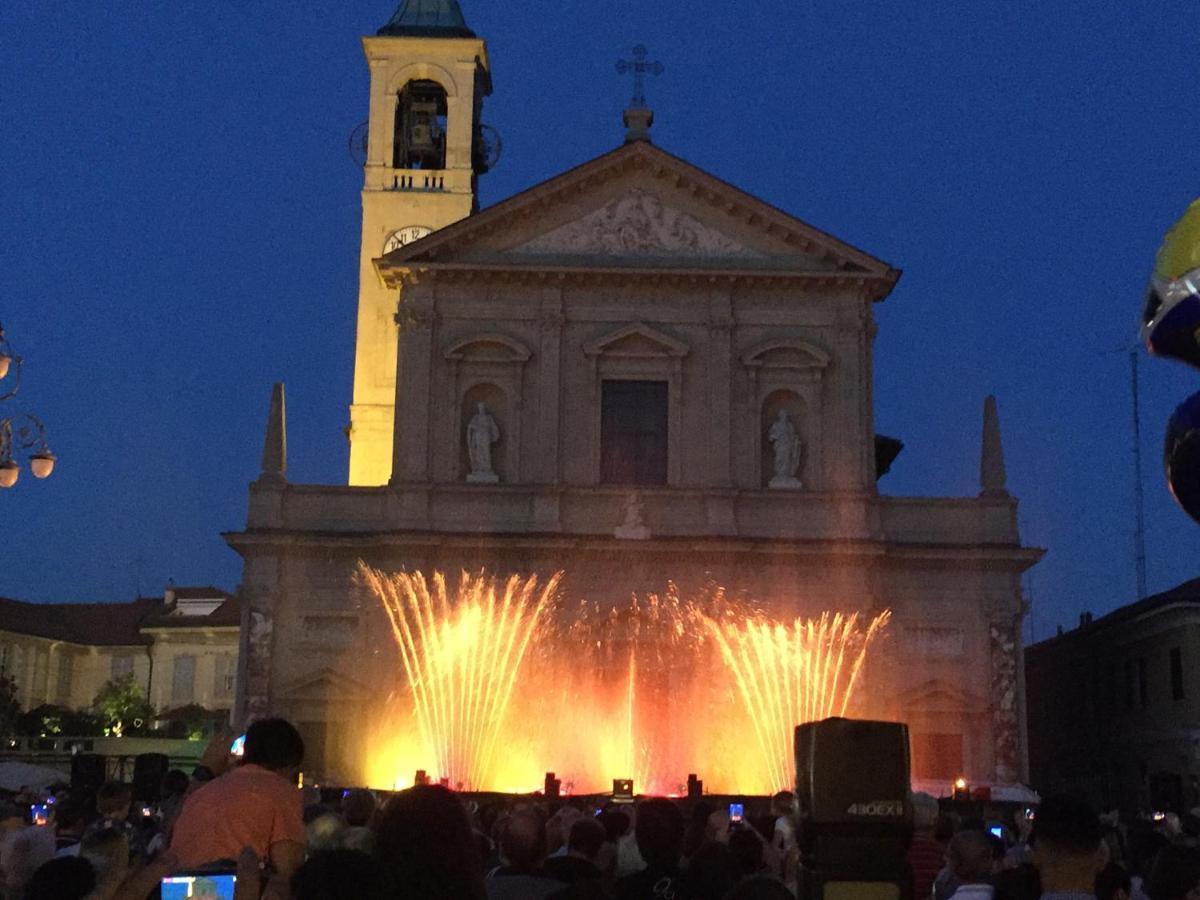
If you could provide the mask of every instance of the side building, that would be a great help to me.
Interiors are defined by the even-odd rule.
[[[1170,810],[1181,812],[1200,804],[1200,621],[1200,577],[1097,618],[1085,612],[1077,628],[1028,647],[1025,653],[1031,784],[1044,793],[1064,791],[1080,793],[1102,808],[1116,807],[1125,811]]]
[[[145,597],[122,603],[36,603],[0,598],[0,673],[14,681],[18,703],[24,711],[50,704],[76,710],[87,709],[106,682],[132,675],[159,715],[191,704],[215,711],[230,709],[235,694],[240,616],[238,600],[213,587],[169,587],[162,597]]]

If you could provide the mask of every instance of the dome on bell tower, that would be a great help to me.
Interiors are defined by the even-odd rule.
[[[390,20],[376,32],[379,36],[450,37],[475,38],[475,34],[467,25],[457,0],[404,0]]]

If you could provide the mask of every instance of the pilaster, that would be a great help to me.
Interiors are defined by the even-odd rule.
[[[565,323],[561,287],[543,288],[538,320],[539,330],[538,356],[535,361],[538,397],[535,466],[528,467],[533,479],[541,483],[557,485],[561,481],[560,449],[561,361],[563,328]]]
[[[705,366],[709,401],[708,455],[710,468],[709,482],[713,487],[728,488],[734,483],[732,448],[732,335],[734,326],[731,292],[727,289],[709,294],[709,349]]]
[[[427,482],[430,477],[430,446],[429,435],[434,336],[437,317],[431,288],[424,285],[414,290],[410,305],[397,315],[398,331],[398,374],[396,386],[393,472],[392,481]]]

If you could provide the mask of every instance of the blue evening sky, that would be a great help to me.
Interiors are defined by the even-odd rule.
[[[960,495],[976,493],[982,397],[997,394],[1010,478],[1025,540],[1050,551],[1032,575],[1035,634],[1134,599],[1133,480],[1129,357],[1148,271],[1163,232],[1200,190],[1200,84],[1194,2],[809,2],[463,2],[469,24],[488,41],[496,87],[484,115],[503,135],[503,160],[480,184],[486,206],[616,146],[630,85],[613,67],[639,41],[667,68],[647,85],[658,145],[904,270],[899,286],[878,311],[875,401],[878,431],[902,438],[907,446],[881,487],[891,494]],[[27,407],[46,419],[60,466],[52,478],[0,493],[0,595],[43,601],[126,599],[175,582],[236,588],[241,562],[219,536],[244,524],[247,484],[256,475],[271,382],[287,382],[291,480],[344,483],[353,353],[361,176],[347,153],[347,134],[367,116],[367,72],[358,40],[388,19],[397,0],[106,4],[10,0],[0,8],[0,320],[27,361],[24,391],[1,414]],[[1169,411],[1200,383],[1182,367],[1141,357],[1149,588],[1159,591],[1196,575],[1197,529],[1172,503],[1160,474],[1161,436]]]

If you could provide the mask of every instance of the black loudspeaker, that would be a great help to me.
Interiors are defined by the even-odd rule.
[[[151,804],[159,802],[162,782],[170,766],[169,759],[165,754],[157,753],[142,753],[135,758],[132,785],[135,799]]]
[[[905,859],[911,838],[910,761],[907,726],[897,723],[833,718],[798,726],[795,732],[796,791],[800,812],[799,840],[803,862],[799,878],[805,898],[823,900],[844,897],[902,900],[911,896],[911,876]]]
[[[91,753],[79,753],[72,756],[71,761],[71,776],[70,787],[72,791],[89,792],[97,790],[107,779],[107,758],[102,755]]]

